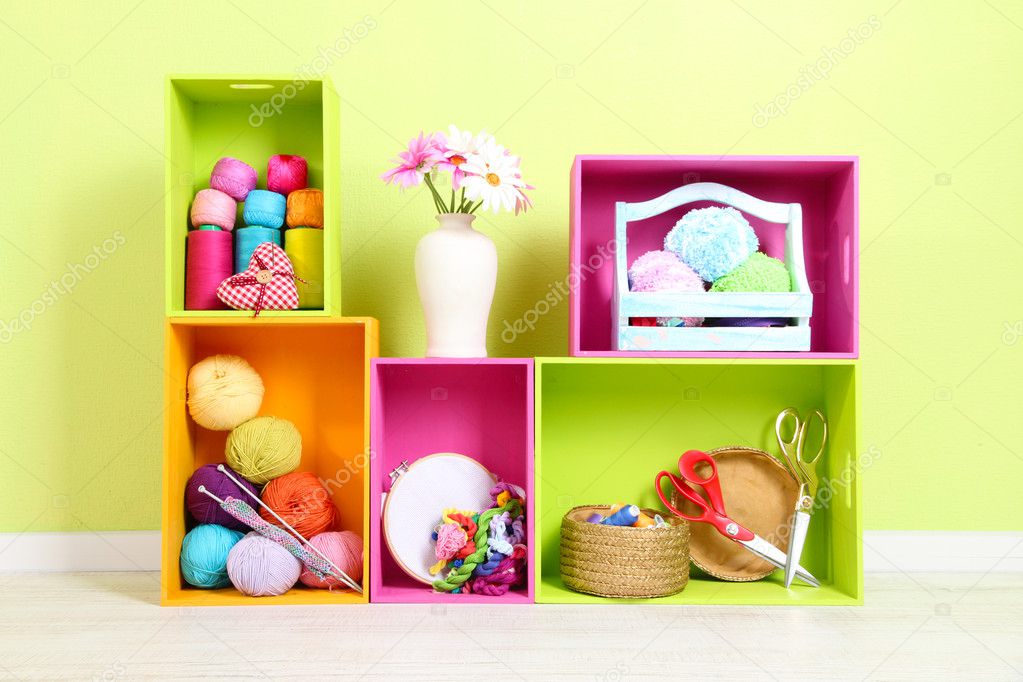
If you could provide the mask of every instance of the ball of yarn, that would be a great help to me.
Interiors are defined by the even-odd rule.
[[[363,562],[363,542],[357,534],[349,531],[340,532],[326,532],[316,535],[309,539],[309,544],[317,549],[354,581],[359,582],[362,576]],[[322,580],[305,567],[300,576],[300,581],[306,586],[316,588],[348,588],[343,582],[333,577]]]
[[[230,551],[243,537],[243,533],[213,524],[198,525],[187,533],[183,539],[180,557],[180,565],[183,579],[189,584],[201,588],[222,588],[230,585],[227,566]]]
[[[247,532],[250,528],[223,510],[216,501],[197,489],[202,486],[222,500],[229,496],[245,501],[250,504],[254,503],[242,488],[223,473],[217,470],[218,464],[208,464],[198,468],[189,479],[185,491],[185,501],[186,507],[193,519],[200,524],[216,524],[229,528]],[[243,479],[236,472],[225,466],[230,474],[240,481],[247,490],[258,497],[259,491],[254,485]]]
[[[674,253],[706,281],[712,282],[736,268],[758,249],[759,243],[758,237],[744,216],[737,210],[731,207],[710,207],[688,211],[665,237],[664,248]]]
[[[338,518],[338,511],[328,492],[316,475],[310,472],[295,472],[275,478],[266,485],[261,496],[262,502],[290,525],[301,535],[306,538],[334,529]],[[276,525],[281,525],[277,519],[265,509],[260,508],[260,515],[267,521]]]
[[[198,192],[194,198],[190,215],[192,226],[197,227],[204,225],[214,225],[230,231],[234,228],[237,211],[237,204],[231,196],[217,189],[203,189]]]
[[[704,292],[703,279],[673,253],[668,251],[649,251],[635,260],[629,269],[628,276],[631,291],[642,292]],[[702,325],[703,317],[668,317],[656,319],[659,326],[683,326],[692,327]],[[634,326],[646,326],[631,321]],[[645,318],[633,318],[637,320]]]
[[[248,193],[256,188],[258,176],[256,170],[247,164],[237,159],[230,157],[223,157],[216,163],[211,174],[210,187],[222,191],[238,201],[244,201]]]
[[[248,596],[275,596],[283,594],[296,584],[302,570],[302,563],[282,546],[255,532],[250,532],[234,545],[227,557],[226,568],[230,581],[239,591]]]
[[[287,195],[296,190],[306,188],[308,170],[306,161],[302,156],[292,155],[274,155],[269,160],[267,174],[267,188],[272,191]]]
[[[294,471],[300,464],[302,447],[301,436],[297,429],[290,421],[272,416],[255,417],[235,428],[228,437],[225,448],[225,454],[228,465],[246,479],[258,485],[262,485],[273,479]]]
[[[311,227],[322,228],[324,220],[323,206],[324,198],[322,190],[311,188],[292,191],[287,197],[286,222],[289,227]]]
[[[240,356],[222,354],[208,357],[195,364],[190,370],[187,379],[187,403],[190,415],[199,425],[211,430],[229,430],[256,416],[260,408],[264,393],[264,386],[259,374]]]
[[[791,292],[791,278],[788,270],[783,262],[758,251],[754,253],[733,271],[716,280],[710,289],[714,292]]]
[[[259,226],[277,229],[281,228],[284,223],[286,211],[286,197],[282,194],[273,191],[261,190],[256,189],[249,192],[246,198],[243,209],[243,217],[247,226]]]

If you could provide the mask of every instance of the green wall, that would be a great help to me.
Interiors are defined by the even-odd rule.
[[[860,154],[861,173],[863,444],[875,454],[864,478],[865,526],[872,529],[1023,529],[1019,511],[1023,311],[1020,152],[1023,148],[1022,7],[1004,0],[973,4],[911,0],[855,3],[649,2],[309,2],[296,9],[278,1],[4,4],[0,16],[4,86],[0,91],[0,183],[2,187],[0,331],[0,531],[148,529],[159,525],[162,360],[163,97],[165,73],[326,71],[342,94],[344,310],[381,319],[384,355],[420,355],[425,343],[413,276],[413,245],[434,224],[427,195],[385,187],[377,178],[403,143],[421,128],[487,127],[524,159],[524,169],[535,190],[536,211],[476,221],[498,244],[501,274],[490,329],[494,355],[558,355],[566,353],[567,303],[556,307],[535,330],[508,346],[500,341],[501,320],[515,320],[563,276],[567,261],[568,172],[575,153]],[[986,504],[949,504],[954,489]],[[784,114],[768,104],[787,97]]]

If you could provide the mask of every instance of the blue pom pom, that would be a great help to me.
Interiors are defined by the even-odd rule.
[[[456,588],[451,592],[454,594],[460,594],[461,592],[461,588]]]
[[[438,533],[436,532],[432,532],[431,534],[431,538],[433,541],[437,541],[438,539]]]
[[[709,207],[690,211],[682,217],[665,237],[664,248],[674,253],[706,281],[711,282],[729,273],[749,258],[759,248],[759,241],[755,232],[743,215],[736,209],[729,207]]]
[[[459,568],[464,564],[463,560],[459,559],[457,559],[453,561],[453,565],[455,568]]]

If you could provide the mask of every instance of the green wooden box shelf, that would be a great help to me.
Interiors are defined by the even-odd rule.
[[[263,316],[341,316],[339,96],[328,79],[276,75],[212,75],[168,76],[166,83],[166,176],[166,314],[178,317],[210,317],[251,316],[252,312],[223,310],[184,310],[184,294],[186,239],[191,202],[196,192],[209,186],[209,177],[215,163],[223,156],[233,156],[253,166],[259,172],[259,187],[265,187],[267,162],[273,154],[296,154],[307,158],[310,185],[324,191],[324,306],[322,310],[264,311]]]
[[[729,445],[751,445],[778,456],[773,420],[784,407],[820,408],[829,420],[829,440],[821,472],[823,482],[817,499],[830,498],[814,512],[802,564],[822,581],[819,590],[798,584],[791,591],[783,588],[781,570],[761,581],[745,583],[725,582],[704,576],[695,567],[686,590],[670,597],[639,601],[674,604],[749,604],[850,605],[862,603],[862,546],[857,469],[859,455],[859,368],[854,360],[538,358],[536,362],[535,507],[538,549],[533,567],[538,603],[610,603],[615,601],[570,591],[562,583],[559,570],[559,531],[563,514],[576,505],[626,502],[661,509],[653,485],[655,473],[676,468],[679,455],[687,449],[709,449]]]

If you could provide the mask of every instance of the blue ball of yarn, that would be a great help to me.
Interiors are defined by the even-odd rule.
[[[731,207],[710,207],[688,211],[665,237],[664,248],[675,253],[681,260],[700,275],[703,280],[711,282],[729,273],[749,258],[759,247],[758,237],[749,223],[739,211]]]
[[[246,225],[280,229],[284,223],[286,212],[286,197],[281,194],[266,190],[251,190],[244,201],[243,216]]]
[[[227,571],[227,558],[230,551],[243,536],[241,532],[215,524],[198,525],[186,534],[182,543],[180,558],[180,566],[183,578],[188,584],[201,588],[219,588],[231,586]]]

